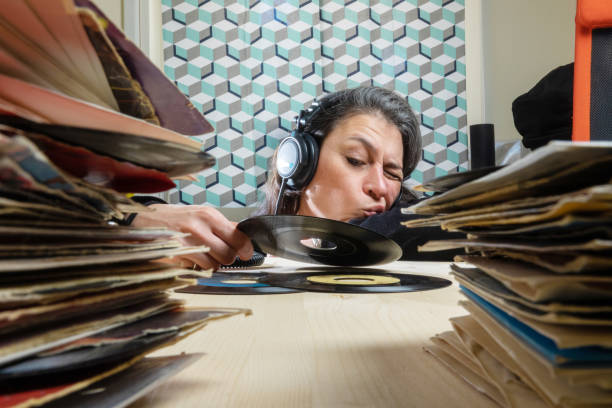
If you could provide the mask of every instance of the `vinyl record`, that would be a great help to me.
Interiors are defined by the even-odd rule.
[[[495,166],[491,167],[479,168],[478,169],[450,174],[436,178],[425,183],[412,188],[418,191],[431,192],[444,192],[452,189],[458,186],[486,175],[502,168],[504,166]]]
[[[14,116],[6,115],[0,115],[0,123],[29,132],[39,133],[61,142],[74,146],[80,146],[98,154],[122,161],[126,161],[142,167],[154,169],[166,173],[170,178],[198,172],[214,165],[215,161],[214,156],[189,146],[143,136],[97,129],[76,127],[61,125],[38,123]]]
[[[268,274],[262,273],[235,273],[215,272],[211,278],[198,278],[198,284],[186,287],[176,290],[176,292],[198,294],[246,295],[295,293],[299,290],[272,286],[260,281]]]
[[[403,253],[401,247],[393,241],[371,230],[347,223],[321,218],[305,216],[278,215],[252,217],[239,223],[238,228],[246,234],[263,252],[284,258],[303,262],[337,266],[365,266],[388,263],[399,259]]]
[[[25,378],[34,377],[40,378],[58,376],[81,370],[86,370],[101,366],[120,363],[145,352],[151,350],[171,341],[175,338],[178,332],[176,330],[162,333],[156,333],[133,339],[127,342],[110,343],[93,347],[84,347],[49,356],[35,357],[21,361],[11,365],[0,368],[0,382],[9,380],[13,381],[18,380],[23,382]]]
[[[148,357],[141,360],[126,369],[95,382],[76,392],[71,393],[65,396],[59,395],[57,399],[44,403],[45,408],[80,408],[84,407],[95,408],[117,408],[130,406],[138,398],[151,391],[155,390],[157,386],[199,359],[203,354],[197,353],[182,354],[158,357]]]
[[[401,274],[381,269],[367,268],[333,267],[329,268],[314,268],[310,271],[292,274],[270,274],[260,280],[271,285],[305,291],[340,293],[389,293],[421,291],[441,288],[451,285],[451,281],[441,278],[419,275]],[[308,268],[301,268],[302,272]]]

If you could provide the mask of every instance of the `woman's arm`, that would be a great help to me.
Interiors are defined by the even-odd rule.
[[[138,213],[132,220],[131,225],[137,227],[165,227],[169,229],[191,234],[179,239],[184,245],[191,246],[205,245],[211,248],[208,253],[200,253],[177,256],[181,259],[183,267],[196,265],[203,269],[216,269],[223,264],[231,264],[238,257],[243,260],[249,260],[253,254],[253,247],[248,237],[236,228],[237,224],[228,220],[217,210],[211,207],[196,205],[175,205],[157,203],[148,206],[155,211]]]

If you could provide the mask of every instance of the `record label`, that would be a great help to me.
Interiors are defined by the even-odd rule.
[[[399,259],[402,254],[401,247],[392,240],[363,227],[329,219],[305,216],[276,215],[278,216],[260,216],[247,219],[238,224],[238,229],[245,233],[263,252],[288,259],[303,262],[337,266],[365,266],[388,263]]]
[[[400,279],[391,276],[381,275],[367,275],[347,274],[345,275],[320,275],[308,276],[307,280],[314,283],[337,285],[382,285],[395,284],[400,282]]]

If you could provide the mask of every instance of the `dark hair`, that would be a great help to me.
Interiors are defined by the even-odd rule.
[[[421,157],[421,140],[418,122],[406,99],[394,92],[380,87],[358,87],[324,95],[319,101],[320,108],[313,115],[305,127],[304,131],[316,136],[320,148],[324,138],[343,120],[354,115],[376,113],[380,114],[388,121],[397,127],[402,137],[403,153],[403,175],[406,180],[415,168]],[[273,214],[277,197],[280,187],[281,179],[276,170],[276,151],[270,163],[268,179],[264,188],[265,198],[259,213],[264,214]],[[285,189],[277,214],[296,214],[298,210],[300,197],[302,192]],[[402,185],[401,199],[413,198],[413,194]]]

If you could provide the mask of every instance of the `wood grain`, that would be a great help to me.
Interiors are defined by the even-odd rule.
[[[494,403],[457,378],[422,349],[434,334],[451,329],[449,318],[467,313],[456,304],[460,298],[457,286],[454,282],[450,287],[431,291],[395,294],[351,294],[347,295],[308,293],[256,296],[239,296],[179,294],[175,295],[188,301],[187,305],[251,308],[254,315],[247,317],[236,317],[212,323],[204,329],[173,346],[156,352],[157,356],[188,352],[206,352],[200,360],[133,404],[131,408],[150,407],[336,407],[495,407]],[[449,278],[447,263],[396,262],[383,267],[388,270]],[[266,262],[278,265],[299,264],[273,258]]]

